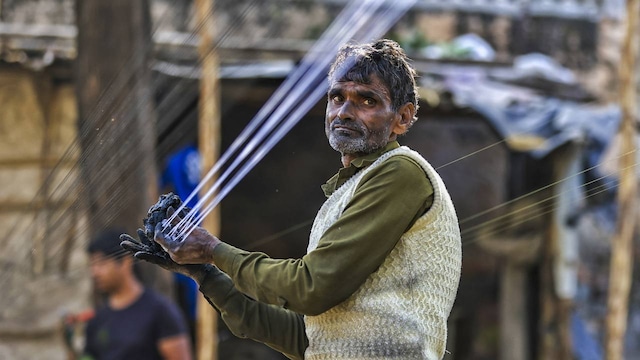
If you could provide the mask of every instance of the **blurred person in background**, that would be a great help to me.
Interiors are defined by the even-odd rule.
[[[93,238],[88,247],[91,274],[96,290],[106,297],[103,306],[95,311],[95,315],[88,323],[86,329],[86,343],[82,360],[188,360],[192,358],[190,340],[187,327],[181,311],[170,301],[142,284],[134,272],[134,259],[122,252],[119,239],[122,229],[106,229]]]

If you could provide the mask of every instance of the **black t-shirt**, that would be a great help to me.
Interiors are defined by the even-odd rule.
[[[178,308],[165,298],[146,288],[140,298],[128,307],[120,310],[113,310],[107,306],[97,311],[96,316],[87,323],[85,354],[97,360],[151,360],[162,359],[158,351],[158,341],[164,338],[187,333],[185,322]]]

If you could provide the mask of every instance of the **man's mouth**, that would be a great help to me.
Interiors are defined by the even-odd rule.
[[[357,127],[352,127],[340,124],[336,124],[332,125],[331,130],[335,132],[346,133],[350,133],[348,134],[355,133],[361,133],[360,129],[356,128]]]

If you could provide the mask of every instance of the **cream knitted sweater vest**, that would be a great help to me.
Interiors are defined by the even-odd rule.
[[[434,189],[434,201],[432,207],[405,233],[377,271],[371,274],[362,286],[346,300],[318,316],[305,316],[305,324],[309,345],[305,353],[305,359],[421,359],[436,360],[442,358],[445,350],[447,331],[447,320],[456,295],[461,269],[461,244],[458,223],[453,204],[441,178],[422,156],[406,147],[400,147],[384,154],[371,165],[357,173],[332,194],[320,209],[312,227],[308,251],[313,251],[325,230],[337,220],[350,200],[361,179],[369,172],[393,156],[408,156],[422,166]]]

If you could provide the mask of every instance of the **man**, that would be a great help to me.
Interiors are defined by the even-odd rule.
[[[157,359],[186,360],[191,359],[190,342],[185,322],[178,308],[163,297],[142,285],[134,275],[133,259],[121,252],[119,236],[123,231],[115,229],[109,229],[98,234],[89,244],[90,265],[91,275],[98,290],[106,295],[105,306],[97,311],[95,316],[87,323],[85,353],[82,359],[111,360],[146,359],[153,360]]]
[[[343,168],[322,187],[328,198],[319,211],[311,230],[307,254],[300,259],[273,260],[264,254],[243,251],[221,241],[200,227],[182,241],[169,237],[158,225],[154,239],[170,254],[152,254],[143,233],[138,233],[143,243],[138,243],[125,234],[122,245],[140,258],[192,276],[200,285],[200,290],[221,313],[223,319],[236,335],[263,342],[293,359],[442,359],[446,343],[446,323],[457,291],[461,264],[460,234],[456,214],[449,196],[440,177],[420,155],[397,143],[396,138],[407,132],[416,119],[417,101],[416,74],[399,45],[391,40],[381,40],[371,44],[343,46],[330,70],[325,131],[331,146],[341,154]]]

